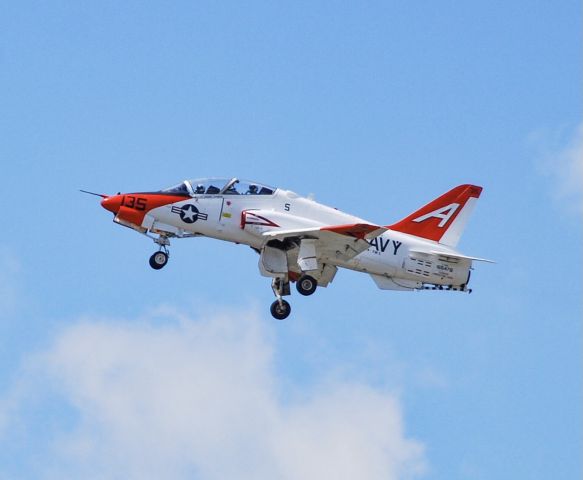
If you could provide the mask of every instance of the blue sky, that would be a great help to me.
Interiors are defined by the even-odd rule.
[[[0,257],[0,478],[228,478],[321,478],[322,471],[349,478],[508,479],[580,478],[582,473],[581,241],[583,129],[581,121],[581,31],[579,2],[206,2],[22,2],[5,3],[0,21],[1,140],[3,229]],[[292,297],[293,315],[285,322],[273,322],[267,308],[273,299],[268,280],[258,275],[256,254],[244,247],[203,239],[173,241],[171,264],[156,273],[146,264],[154,244],[131,231],[117,227],[95,200],[76,191],[80,188],[107,193],[164,188],[185,178],[234,175],[287,188],[381,224],[389,224],[459,183],[476,183],[485,189],[459,247],[463,252],[497,260],[497,265],[478,264],[472,278],[473,294],[382,292],[364,275],[342,271],[330,287],[309,298]]]

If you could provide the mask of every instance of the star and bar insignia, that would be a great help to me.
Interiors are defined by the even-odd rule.
[[[171,206],[171,212],[180,215],[181,220],[186,223],[191,224],[199,220],[208,220],[208,215],[204,213],[199,212],[198,208],[192,204],[186,204],[181,207],[175,206]]]

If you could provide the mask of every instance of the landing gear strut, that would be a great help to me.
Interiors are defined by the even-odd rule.
[[[289,303],[281,297],[290,294],[290,290],[289,283],[283,279],[279,278],[274,278],[272,282],[272,289],[276,297],[276,300],[272,304],[270,308],[271,313],[273,317],[279,320],[283,320],[289,316],[291,312],[291,307]]]
[[[164,236],[163,235],[153,241],[160,246],[160,250],[152,255],[149,260],[149,264],[153,269],[158,270],[164,267],[168,263],[169,257],[169,252],[167,247],[171,244],[168,238]]]

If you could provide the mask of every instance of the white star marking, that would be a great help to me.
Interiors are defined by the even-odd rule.
[[[193,219],[197,216],[197,212],[192,211],[190,205],[187,209],[183,209],[183,219],[186,220],[195,220]]]

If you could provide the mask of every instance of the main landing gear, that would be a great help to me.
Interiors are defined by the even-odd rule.
[[[291,312],[291,306],[286,300],[281,299],[274,301],[271,305],[270,310],[273,317],[279,320],[283,320],[289,316]]]
[[[154,239],[154,242],[159,245],[160,249],[149,257],[149,263],[152,268],[156,270],[160,270],[168,263],[169,257],[169,252],[167,247],[171,244],[168,238],[163,236],[159,236],[161,237]]]
[[[311,295],[315,292],[318,285],[316,279],[315,279],[309,275],[304,274],[297,280],[296,287],[297,291],[302,295],[307,296]]]
[[[279,278],[273,278],[272,283],[272,289],[277,299],[271,304],[270,310],[273,317],[279,320],[283,320],[289,316],[291,312],[291,305],[285,300],[282,297],[290,294],[290,290],[289,281]]]
[[[291,307],[289,303],[281,297],[290,295],[290,283],[284,279],[280,278],[274,278],[272,281],[272,289],[277,299],[271,305],[270,310],[273,317],[279,320],[283,320],[289,316],[291,312]],[[308,296],[313,294],[317,288],[318,284],[317,280],[311,276],[304,274],[297,280],[296,287],[297,290],[301,295]]]

